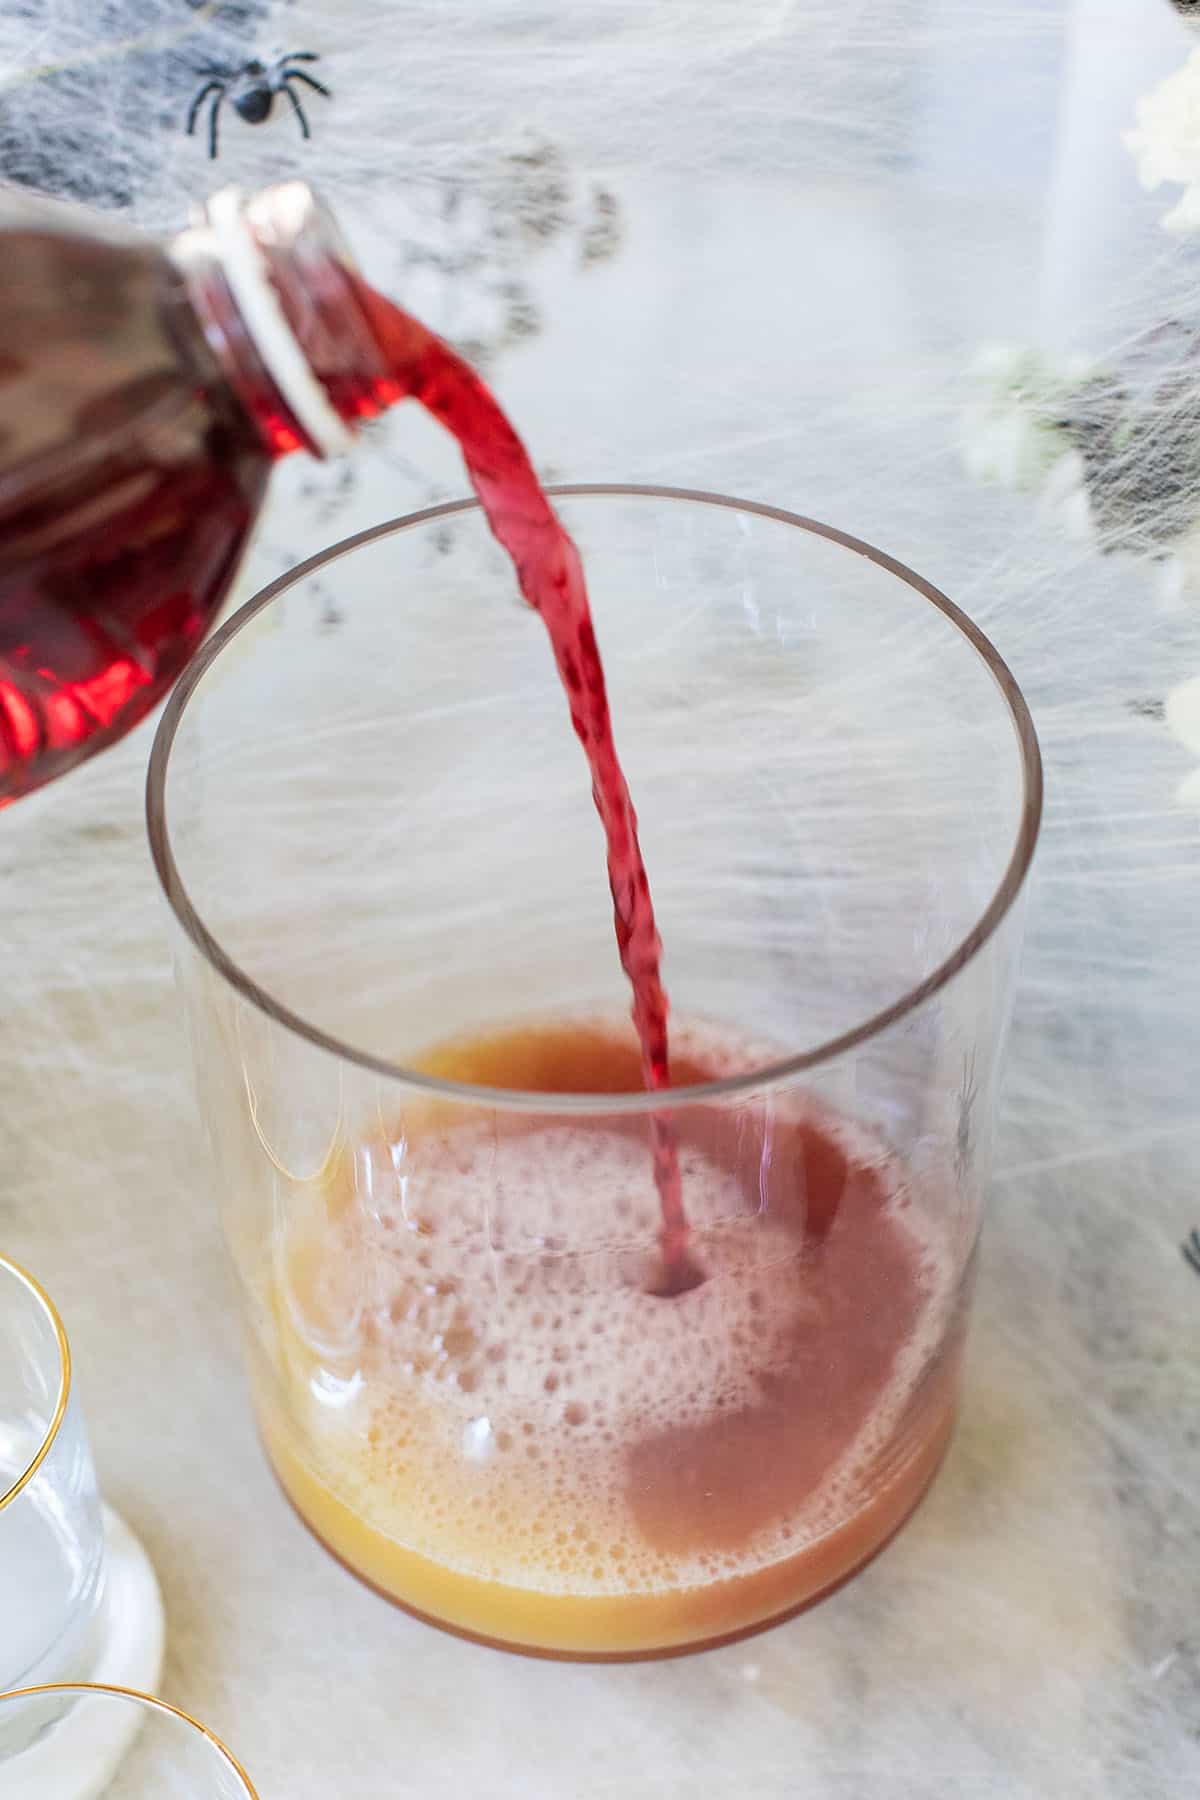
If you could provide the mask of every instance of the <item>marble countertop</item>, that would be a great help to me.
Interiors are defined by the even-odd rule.
[[[595,1667],[531,1662],[456,1641],[393,1611],[322,1554],[285,1506],[260,1455],[242,1379],[235,1315],[139,809],[149,732],[5,816],[0,848],[2,935],[0,1240],[46,1281],[67,1318],[103,1488],[150,1549],[164,1589],[170,1639],[162,1693],[212,1723],[244,1760],[265,1800],[647,1796],[921,1800],[1171,1800],[1200,1791],[1200,1282],[1178,1251],[1199,1216],[1200,957],[1195,923],[1200,861],[1196,812],[1174,798],[1192,764],[1161,722],[1165,694],[1200,669],[1200,612],[1160,558],[1071,537],[1045,499],[972,480],[963,451],[975,359],[996,339],[1059,356],[1157,324],[1147,269],[1174,251],[1118,137],[1138,95],[1188,54],[1188,36],[1167,6],[1031,3],[977,39],[955,33],[938,4],[906,9],[895,33],[902,130],[865,163],[845,112],[827,120],[822,154],[769,155],[758,114],[764,56],[793,69],[798,134],[812,85],[795,8],[750,6],[774,39],[728,52],[730,86],[679,94],[676,153],[641,162],[582,105],[577,140],[562,113],[546,122],[566,199],[541,235],[530,222],[545,190],[487,189],[472,216],[525,222],[524,246],[476,258],[473,291],[388,240],[380,183],[334,185],[333,199],[380,280],[410,268],[427,312],[490,348],[489,370],[544,467],[559,478],[661,480],[777,501],[874,539],[936,581],[981,620],[1026,686],[1043,741],[1050,798],[1015,1017],[961,1426],[942,1476],[912,1524],[860,1578],[811,1613],[739,1645],[654,1665]],[[238,596],[334,536],[462,486],[450,455],[419,419],[399,417],[345,471],[284,468]],[[701,165],[702,105],[720,112],[719,148]],[[405,219],[406,244],[433,230],[430,213]]]

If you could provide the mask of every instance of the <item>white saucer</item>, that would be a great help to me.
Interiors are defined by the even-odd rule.
[[[85,1694],[34,1744],[5,1763],[0,1771],[0,1790],[6,1800],[94,1800],[108,1786],[143,1722],[143,1708],[102,1698],[91,1703]],[[158,1582],[146,1553],[127,1525],[107,1506],[103,1509],[106,1541],[106,1636],[91,1677],[94,1684],[134,1688],[153,1695],[161,1672],[164,1647],[164,1615]]]

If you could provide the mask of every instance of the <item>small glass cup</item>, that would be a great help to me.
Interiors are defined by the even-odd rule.
[[[0,1255],[0,1688],[86,1678],[92,1674],[106,1634],[105,1536],[102,1509],[83,1420],[73,1388],[70,1351],[64,1325],[48,1295],[32,1277],[6,1257]]]
[[[0,1690],[94,1680],[155,1682],[161,1669],[164,1624],[160,1592],[146,1553],[128,1525],[101,1500],[74,1382],[66,1327],[49,1296],[31,1274],[0,1254]],[[0,1759],[6,1751],[4,1718],[0,1715]],[[73,1732],[63,1724],[68,1746]]]
[[[487,1640],[560,1655],[644,1655],[714,1641],[784,1615],[854,1572],[900,1525],[933,1477],[952,1428],[1025,880],[1041,816],[1041,763],[1024,699],[995,649],[950,600],[891,558],[838,531],[770,507],[677,490],[556,489],[588,574],[620,751],[638,810],[672,995],[674,1117],[702,1284],[668,1297],[655,1284],[656,1211],[647,1131],[657,1100],[642,1091],[613,937],[599,830],[540,622],[512,600],[514,579],[474,503],[442,506],[349,539],[273,584],[216,633],[168,704],[153,750],[147,798],[152,851],[175,921],[180,977],[229,1241],[240,1278],[258,1420],[276,1474],[304,1520],[356,1572],[418,1613]]]
[[[0,1790],[7,1800],[91,1800],[105,1793],[113,1800],[257,1800],[256,1790],[239,1762],[214,1734],[192,1717],[165,1702],[131,1689],[93,1684],[40,1686],[0,1695]],[[68,1709],[72,1722],[71,1750],[67,1752],[63,1735],[46,1727]]]

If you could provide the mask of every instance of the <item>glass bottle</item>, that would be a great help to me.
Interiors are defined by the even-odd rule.
[[[157,243],[76,208],[0,188],[0,808],[120,738],[160,701],[200,641],[231,585],[277,459],[299,450],[327,458],[352,448],[357,424],[403,396],[387,372],[357,291],[353,262],[329,213],[304,184],[291,181],[246,198],[229,189],[212,196],[186,231]]]

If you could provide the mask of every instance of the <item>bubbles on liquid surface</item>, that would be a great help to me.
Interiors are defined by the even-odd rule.
[[[371,1213],[346,1206],[321,1243],[322,1281],[363,1295],[367,1321],[358,1412],[343,1434],[320,1441],[325,1420],[311,1421],[316,1450],[338,1494],[391,1538],[455,1568],[557,1591],[627,1592],[730,1577],[795,1552],[838,1522],[890,1436],[943,1328],[948,1279],[938,1242],[923,1234],[923,1209],[908,1204],[901,1172],[865,1134],[794,1096],[768,1132],[776,1157],[801,1149],[803,1120],[849,1172],[843,1207],[818,1255],[805,1239],[803,1206],[788,1204],[785,1180],[769,1208],[717,1139],[683,1146],[687,1200],[707,1280],[666,1300],[629,1277],[654,1258],[659,1214],[644,1131],[626,1125],[477,1120],[425,1132],[408,1116],[400,1168],[379,1153],[393,1175],[395,1231],[377,1179]],[[869,1356],[846,1324],[883,1250],[909,1299],[877,1295]],[[821,1429],[830,1433],[828,1460],[815,1487],[794,1445]],[[847,1365],[833,1426],[814,1400],[830,1377],[822,1363]],[[671,1493],[689,1522],[678,1543],[671,1544]],[[692,1494],[712,1491],[712,1533]],[[781,1511],[768,1490],[773,1467],[782,1469]],[[738,1142],[754,1137],[743,1118]]]

